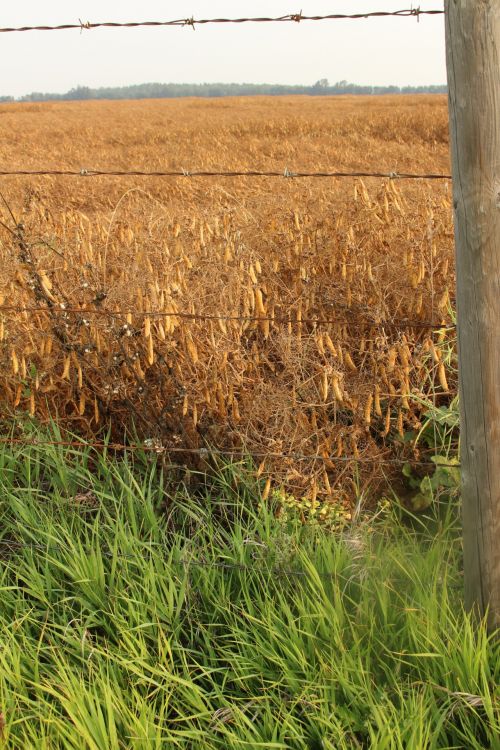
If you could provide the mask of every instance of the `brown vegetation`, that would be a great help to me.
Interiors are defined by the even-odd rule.
[[[453,296],[452,218],[448,183],[303,179],[83,178],[3,178],[0,187],[7,203],[0,210],[0,241],[0,293],[3,306],[39,306],[43,312],[3,312],[0,321],[0,373],[3,412],[21,409],[43,419],[52,414],[73,431],[91,435],[110,423],[117,440],[134,421],[141,438],[166,447],[196,448],[207,446],[253,453],[262,476],[296,494],[333,503],[350,498],[353,482],[376,485],[388,471],[377,460],[412,455],[400,438],[420,423],[422,407],[418,397],[448,399],[456,379],[441,358],[439,345],[453,333],[397,323],[402,320],[448,322]],[[444,97],[305,98],[3,105],[0,109],[0,159],[5,168],[180,169],[372,170],[427,172],[448,172],[447,115]],[[260,454],[292,452],[312,457],[262,460]],[[229,318],[201,320],[177,317],[178,312]],[[92,313],[65,312],[84,308]]]

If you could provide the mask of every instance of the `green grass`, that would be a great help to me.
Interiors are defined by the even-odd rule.
[[[475,629],[461,607],[460,543],[450,512],[426,531],[424,522],[411,528],[396,524],[394,518],[362,523],[336,536],[276,519],[238,475],[237,467],[226,467],[208,491],[170,496],[165,478],[139,455],[135,461],[96,455],[89,449],[28,446],[21,448],[3,447],[0,452],[0,675],[1,747],[67,749],[162,748],[223,749],[285,748],[318,750],[456,748],[499,748],[499,650],[482,626]]]

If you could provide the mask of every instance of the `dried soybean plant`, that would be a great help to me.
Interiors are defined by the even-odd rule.
[[[264,468],[280,483],[320,495],[346,495],[349,472],[336,459],[392,458],[406,431],[419,428],[420,412],[411,395],[429,396],[426,355],[435,357],[439,393],[450,393],[445,370],[431,335],[417,323],[429,319],[431,293],[439,292],[439,322],[446,323],[449,294],[447,258],[434,258],[432,280],[428,252],[439,254],[438,244],[427,250],[409,225],[403,197],[391,182],[373,199],[361,181],[355,187],[352,204],[343,214],[333,215],[327,203],[314,216],[296,209],[281,218],[266,216],[267,230],[253,248],[231,212],[181,223],[136,200],[108,232],[77,213],[67,212],[48,240],[42,217],[31,211],[5,235],[2,246],[10,252],[9,278],[3,283],[3,304],[40,309],[3,317],[2,339],[4,386],[11,405],[43,416],[53,413],[90,435],[110,420],[116,437],[134,422],[142,437],[163,446],[194,448],[210,445],[225,450],[248,450],[249,454],[293,453],[325,459],[314,464],[311,490],[311,462],[269,460]],[[399,248],[398,262],[386,251],[389,243]],[[373,480],[372,466],[360,469],[361,476]],[[434,231],[437,243],[443,228]]]
[[[440,346],[454,335],[446,329],[453,300],[452,226],[449,197],[444,186],[353,181],[328,185],[287,179],[277,194],[265,181],[204,185],[188,180],[147,191],[132,184],[111,200],[107,182],[86,183],[98,210],[88,211],[84,195],[76,200],[65,183],[54,181],[46,192],[35,185],[26,190],[24,202],[9,213],[4,203],[0,231],[0,293],[3,306],[30,308],[26,312],[2,311],[0,325],[0,359],[4,409],[23,410],[43,420],[52,415],[74,430],[91,437],[109,426],[118,441],[131,428],[158,450],[187,449],[174,460],[206,469],[206,464],[188,450],[209,447],[252,456],[267,495],[273,487],[313,502],[348,505],[355,489],[376,488],[390,472],[385,460],[422,457],[404,437],[420,427],[424,401],[432,396],[441,404],[452,398],[457,379]],[[310,132],[313,124],[292,119],[286,126],[285,142]],[[250,122],[249,148],[267,138]],[[282,138],[282,127],[276,126],[271,138]],[[437,333],[425,326],[431,319],[437,323]],[[229,150],[223,160],[231,167]]]

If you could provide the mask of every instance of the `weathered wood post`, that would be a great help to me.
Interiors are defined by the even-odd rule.
[[[456,255],[459,369],[460,386],[461,440],[465,594],[466,607],[483,615],[489,607],[488,624],[491,631],[500,628],[500,0],[445,0],[446,38]]]

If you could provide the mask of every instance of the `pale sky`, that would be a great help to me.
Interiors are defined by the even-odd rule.
[[[311,85],[320,78],[327,78],[332,83],[342,80],[360,84],[383,85],[387,84],[408,85],[442,84],[446,82],[444,30],[443,16],[407,18],[305,22],[298,24],[257,24],[187,28],[35,32],[0,34],[0,95],[18,96],[35,91],[63,92],[78,85],[98,86],[117,86],[149,82],[174,83],[231,82],[301,84]],[[0,11],[0,27],[11,26],[107,21],[166,20],[189,17],[284,15],[302,10],[303,14],[348,13],[379,10],[398,10],[411,7],[411,0],[192,0],[121,0],[117,3],[106,0],[24,0],[15,4],[3,1]],[[443,9],[443,0],[414,0],[413,5],[426,9]]]

